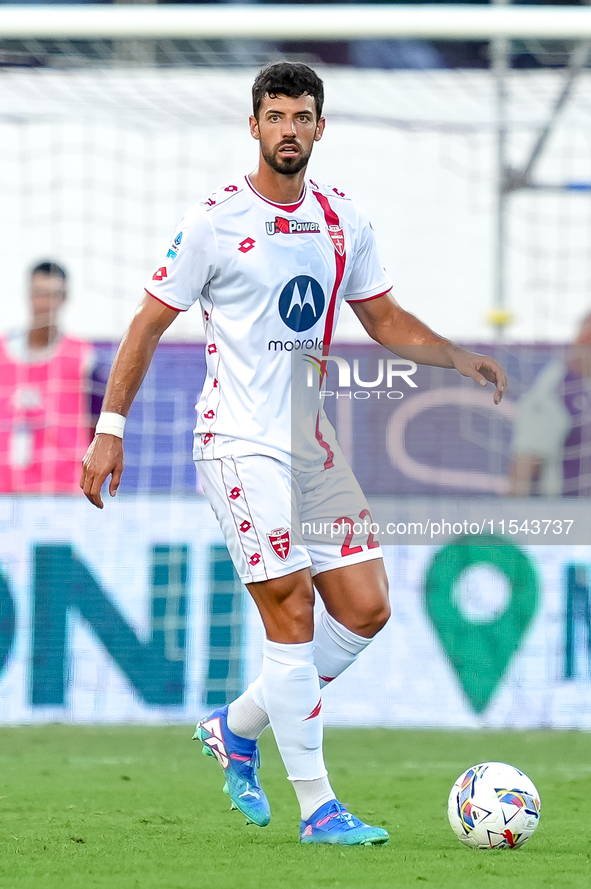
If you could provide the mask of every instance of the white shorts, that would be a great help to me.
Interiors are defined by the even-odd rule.
[[[269,456],[251,455],[196,461],[200,482],[221,526],[232,561],[243,583],[258,582],[286,575],[310,567],[312,575],[340,567],[382,557],[382,550],[368,528],[372,521],[366,499],[352,471],[338,450],[332,468],[309,472],[298,472],[286,464]]]

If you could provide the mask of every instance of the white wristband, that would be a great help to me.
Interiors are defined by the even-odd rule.
[[[126,421],[126,417],[117,413],[103,411],[100,415],[95,428],[95,434],[110,434],[123,439],[124,430]]]

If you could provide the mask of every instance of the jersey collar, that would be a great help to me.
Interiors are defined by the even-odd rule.
[[[252,184],[247,174],[245,179],[248,186],[251,190],[258,198],[271,206],[282,210],[285,212],[294,212],[301,206],[305,199],[307,194],[307,181],[305,180],[300,198],[296,202],[282,205],[271,201],[266,198],[259,192],[256,189]]]

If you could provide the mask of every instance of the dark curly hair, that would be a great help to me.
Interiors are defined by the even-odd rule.
[[[54,275],[60,277],[64,282],[67,278],[67,274],[65,269],[57,263],[51,260],[47,260],[38,263],[31,269],[30,274],[31,277],[36,274],[41,274]]]
[[[266,94],[270,96],[283,95],[296,98],[306,94],[314,98],[318,121],[321,117],[324,98],[323,82],[311,68],[303,63],[284,61],[265,66],[258,74],[253,84],[252,91],[254,117],[258,119],[259,113],[263,98]]]

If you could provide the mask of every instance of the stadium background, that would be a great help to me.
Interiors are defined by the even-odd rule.
[[[549,188],[511,194],[505,298],[515,317],[500,343],[486,313],[494,307],[498,111],[485,43],[406,45],[413,66],[386,71],[340,64],[360,58],[353,41],[327,59],[322,45],[211,42],[44,42],[37,39],[1,42],[0,103],[0,239],[3,255],[3,327],[24,322],[24,270],[42,256],[56,257],[72,272],[67,329],[94,341],[107,362],[146,281],[160,264],[174,227],[189,205],[221,182],[248,171],[256,156],[245,125],[255,65],[284,51],[311,60],[326,79],[329,128],[313,159],[313,175],[353,195],[368,211],[401,302],[442,333],[464,342],[482,342],[510,364],[511,390],[502,413],[480,404],[426,408],[409,429],[408,449],[429,469],[428,482],[408,476],[388,454],[387,432],[394,408],[371,419],[384,433],[370,442],[345,408],[336,411],[336,427],[348,442],[358,477],[385,513],[397,516],[414,503],[490,498],[490,515],[512,517],[512,503],[502,498],[514,405],[550,356],[560,356],[589,304],[589,129],[591,78],[583,69],[544,149],[536,174]],[[5,723],[40,721],[189,721],[237,693],[257,672],[261,624],[233,573],[210,510],[194,491],[194,471],[189,458],[194,399],[203,373],[200,320],[196,310],[177,320],[160,349],[130,418],[126,477],[118,498],[101,514],[78,498],[3,496],[0,500],[0,719]],[[408,726],[590,727],[588,546],[536,545],[506,540],[445,540],[437,546],[392,546],[386,551],[394,615],[388,628],[351,671],[350,682],[327,690],[325,711],[328,724]],[[508,128],[510,164],[522,165],[559,92],[572,45],[527,41],[512,47]],[[345,357],[372,359],[346,308],[334,350]],[[424,371],[422,391],[470,387],[438,371]],[[554,517],[557,504],[538,502],[539,516]],[[457,472],[454,485],[443,481],[449,469]],[[465,479],[477,472],[480,488]]]

